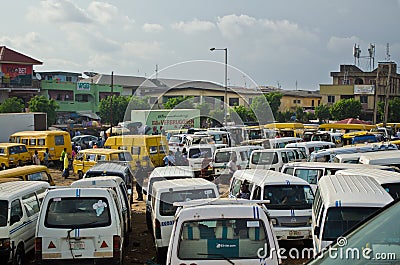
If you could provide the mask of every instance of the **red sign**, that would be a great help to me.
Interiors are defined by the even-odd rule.
[[[4,77],[8,77],[12,79],[18,76],[21,76],[32,75],[32,65],[28,65],[12,64],[2,64],[1,70],[4,75]]]

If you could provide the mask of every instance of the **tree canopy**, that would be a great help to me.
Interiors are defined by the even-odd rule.
[[[52,99],[48,99],[48,98],[42,95],[38,95],[34,97],[29,101],[29,107],[30,111],[35,112],[43,112],[47,113],[47,125],[50,126],[56,123],[56,111],[59,107],[56,101]]]
[[[12,97],[7,99],[0,105],[0,113],[18,113],[23,112],[24,108],[23,100],[16,97]]]
[[[334,120],[340,120],[348,118],[358,118],[361,112],[361,106],[362,108],[360,101],[353,99],[343,99],[338,101],[331,107],[330,112]]]
[[[319,120],[321,122],[330,119],[330,109],[328,105],[327,105],[322,104],[315,107],[315,115]]]
[[[173,108],[182,109],[192,109],[194,108],[193,97],[191,96],[180,96],[176,97],[172,97],[167,100],[163,105],[165,109],[175,109]]]
[[[99,110],[99,115],[103,123],[110,123],[110,117],[112,113],[112,125],[114,126],[123,121],[124,120],[125,112],[127,108],[130,101],[131,97],[121,96],[117,96],[113,95],[112,98],[112,112],[111,114],[110,101],[110,96],[104,98],[100,101]]]

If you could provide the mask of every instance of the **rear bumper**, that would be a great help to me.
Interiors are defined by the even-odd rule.
[[[117,260],[110,258],[99,259],[101,258],[97,259],[59,259],[43,260],[39,262],[37,262],[37,264],[48,265],[103,265],[120,264]]]
[[[312,239],[311,227],[273,227],[276,236],[278,240],[303,240]]]

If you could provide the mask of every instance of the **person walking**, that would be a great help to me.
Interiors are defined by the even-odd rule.
[[[63,170],[62,177],[65,178],[65,179],[69,177],[69,161],[67,152],[64,156],[63,163]]]
[[[137,199],[137,201],[143,201],[143,186],[144,180],[147,176],[147,173],[142,166],[140,162],[141,161],[136,161],[136,169],[135,173],[136,183]]]
[[[63,171],[64,169],[63,165],[64,161],[64,158],[67,153],[67,148],[64,148],[61,154],[60,159],[61,164],[60,167],[60,171]]]
[[[36,149],[32,158],[32,161],[34,165],[40,165],[40,161],[39,157],[38,152]]]
[[[49,166],[49,162],[50,156],[49,150],[47,147],[44,153],[44,164],[47,168]]]

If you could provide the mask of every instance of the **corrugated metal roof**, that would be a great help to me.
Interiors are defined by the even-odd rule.
[[[44,64],[42,62],[20,53],[10,49],[5,46],[0,46],[0,63],[19,63],[36,65],[40,65]]]

